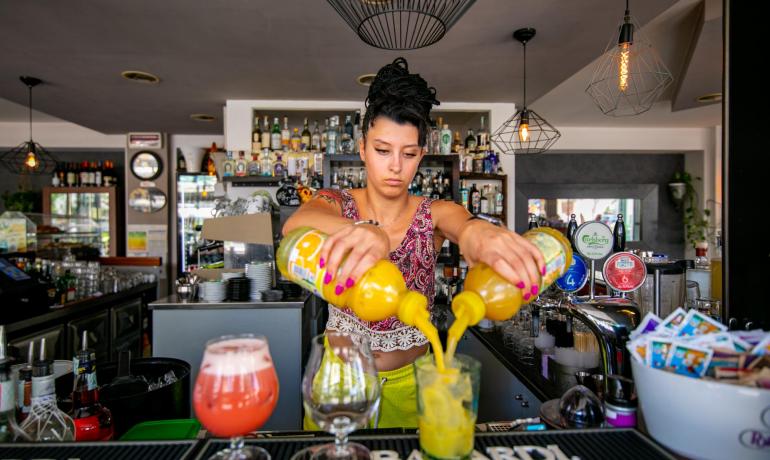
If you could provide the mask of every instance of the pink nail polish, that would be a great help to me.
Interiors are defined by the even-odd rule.
[[[521,281],[515,285],[519,289],[524,289],[525,287],[525,283],[522,281]]]
[[[350,277],[346,280],[345,287],[347,288],[351,288],[354,286],[355,282],[352,277]]]
[[[335,295],[339,296],[340,295],[341,295],[344,290],[343,286],[341,285],[337,285],[335,289]]]
[[[539,291],[539,287],[535,285],[533,285],[531,289],[531,292],[534,297],[535,294],[536,296]]]
[[[546,274],[546,268],[544,265],[541,269],[541,275],[545,276],[544,275]]]
[[[531,297],[532,296],[528,293],[526,293],[523,295],[523,299],[526,301],[528,301]]]
[[[325,262],[324,258],[320,258],[319,262],[319,266],[320,268],[324,268],[325,264]]]
[[[326,273],[323,280],[325,285],[327,285],[331,282],[332,278],[332,276],[330,272],[326,272]]]

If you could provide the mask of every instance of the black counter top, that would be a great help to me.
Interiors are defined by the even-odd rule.
[[[533,364],[523,363],[516,358],[512,351],[505,347],[501,335],[497,330],[489,331],[482,331],[477,327],[473,327],[469,329],[490,351],[494,356],[542,402],[561,397],[562,393],[553,382],[543,377],[538,371],[537,367]]]
[[[31,308],[27,310],[18,310],[11,312],[4,311],[2,315],[3,321],[6,325],[6,332],[11,333],[39,326],[46,323],[52,323],[65,318],[112,305],[126,299],[147,295],[154,299],[157,283],[144,283],[140,285],[117,293],[88,298],[75,301],[62,306],[43,310]]]

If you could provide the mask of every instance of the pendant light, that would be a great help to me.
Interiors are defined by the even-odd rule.
[[[29,116],[29,131],[30,135],[29,140],[20,144],[16,147],[0,155],[0,161],[6,169],[13,173],[20,174],[50,174],[54,171],[56,164],[56,159],[39,144],[35,142],[32,137],[32,89],[36,86],[43,82],[37,78],[26,76],[21,76],[20,79],[28,88],[29,94],[28,104]]]
[[[534,37],[536,32],[535,28],[523,28],[516,30],[513,34],[513,38],[521,43],[523,48],[524,90],[522,108],[517,110],[506,122],[495,131],[491,138],[492,142],[505,154],[532,154],[541,153],[549,149],[561,136],[560,132],[534,111],[527,108],[526,101],[526,44]]]
[[[618,28],[618,32],[614,32],[600,60],[586,91],[605,115],[616,117],[637,115],[648,111],[663,92],[673,81],[673,77],[650,42],[642,33],[639,26],[630,14],[629,0],[626,1],[625,15]]]
[[[441,39],[447,32],[475,2],[475,0],[326,0],[365,43],[378,48],[390,50],[412,50],[432,45]]]

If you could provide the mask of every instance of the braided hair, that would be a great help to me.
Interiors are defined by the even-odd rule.
[[[363,122],[363,133],[365,137],[377,117],[384,116],[399,124],[411,124],[418,129],[420,146],[425,146],[430,125],[430,112],[433,105],[439,105],[435,88],[429,87],[426,81],[419,74],[409,73],[408,64],[404,57],[399,57],[379,70],[369,89],[368,95],[366,99],[366,111]]]

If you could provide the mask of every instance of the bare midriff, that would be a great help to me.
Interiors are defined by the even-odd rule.
[[[378,371],[389,371],[397,369],[413,363],[419,357],[425,355],[428,351],[430,345],[426,344],[405,350],[396,350],[387,352],[381,351],[373,351],[376,367]],[[336,346],[335,341],[340,340],[332,335],[327,335],[329,342],[332,347]]]

